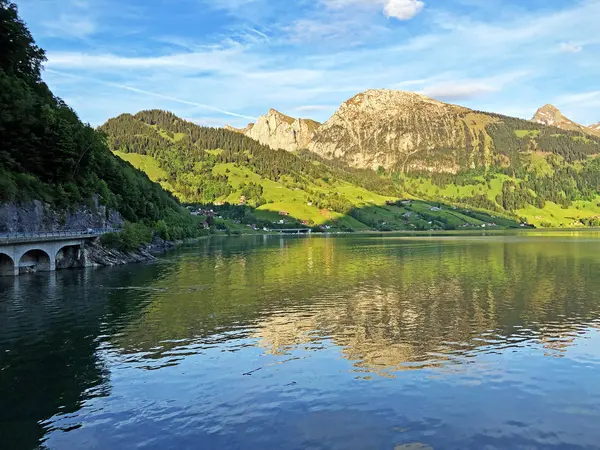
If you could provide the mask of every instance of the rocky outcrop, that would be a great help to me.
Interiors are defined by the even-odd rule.
[[[177,245],[173,242],[163,240],[156,235],[150,244],[133,251],[126,252],[111,248],[106,247],[102,245],[100,239],[86,242],[82,250],[74,247],[69,247],[60,252],[57,256],[57,269],[78,268],[98,266],[113,266],[150,261],[155,259],[154,254],[163,253]]]
[[[87,266],[114,266],[154,260],[155,258],[150,252],[148,248],[141,248],[136,251],[129,252],[125,252],[114,249],[107,248],[101,245],[99,241],[97,240],[90,243],[86,244],[84,251],[84,264]]]
[[[0,204],[0,232],[23,232],[54,231],[85,230],[89,228],[119,228],[123,223],[123,219],[117,211],[109,210],[100,203],[96,195],[90,205],[83,205],[77,208],[65,210],[60,210],[38,200],[25,203],[6,203]]]
[[[308,119],[295,119],[272,109],[265,115],[260,117],[255,124],[249,124],[245,129],[238,129],[228,126],[226,128],[243,134],[257,141],[274,149],[284,149],[290,151],[295,151],[307,148],[313,134],[320,124],[318,122]]]
[[[590,129],[596,132],[600,132],[600,121],[599,123],[592,125],[589,126]]]
[[[309,149],[325,158],[342,160],[354,167],[377,169],[381,167],[400,171],[419,170],[434,172],[456,172],[461,168],[485,164],[489,151],[485,137],[479,131],[495,119],[460,106],[443,103],[415,93],[390,90],[370,90],[353,97],[341,105],[331,118],[321,126],[313,136]]]
[[[171,249],[176,246],[175,242],[162,240],[158,235],[154,235],[152,242],[148,245],[131,252],[125,252],[115,249],[113,249],[102,246],[99,239],[87,243],[84,249],[83,261],[86,266],[113,266],[150,261],[155,259],[154,255],[163,253]]]

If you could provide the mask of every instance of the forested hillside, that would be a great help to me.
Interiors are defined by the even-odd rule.
[[[224,203],[243,204],[257,209],[258,218],[276,220],[278,213],[287,213],[292,217],[308,224],[337,224],[346,228],[406,229],[451,228],[499,223],[504,218],[542,226],[583,226],[596,225],[600,216],[598,189],[600,182],[600,164],[595,158],[598,142],[575,133],[504,116],[488,114],[494,121],[487,125],[478,143],[470,140],[462,151],[472,161],[479,152],[495,162],[451,172],[413,169],[409,171],[380,168],[377,172],[367,169],[350,168],[343,158],[324,158],[311,151],[291,152],[271,149],[241,134],[225,129],[201,127],[165,111],[152,110],[133,115],[125,114],[109,121],[100,128],[108,137],[109,147],[118,155],[142,169],[185,202],[205,204]],[[474,223],[443,219],[445,212],[455,208],[474,214],[479,211],[487,214],[486,219]],[[425,201],[425,209],[417,212],[394,202],[408,199]],[[445,158],[442,152],[428,157],[438,165]],[[481,142],[493,141],[494,159]]]
[[[73,110],[51,92],[40,77],[46,54],[37,45],[24,23],[19,18],[16,5],[6,0],[0,0],[0,155],[0,202],[20,202],[40,200],[62,209],[75,208],[83,204],[91,204],[92,197],[97,194],[104,205],[119,211],[126,220],[151,225],[163,219],[178,229],[178,235],[193,234],[195,225],[193,220],[171,195],[130,164],[114,156],[108,149],[104,137],[90,126],[81,122]]]
[[[309,152],[292,153],[284,150],[273,150],[239,133],[225,129],[202,127],[180,119],[168,111],[141,111],[134,116],[126,114],[110,120],[99,129],[108,135],[109,147],[122,158],[135,164],[186,202],[204,204],[224,203],[245,205],[254,211],[249,222],[264,222],[271,225],[282,220],[289,224],[298,221],[306,225],[329,226],[339,229],[375,229],[384,230],[458,228],[464,226],[473,227],[493,223],[509,226],[517,225],[516,221],[502,218],[500,212],[495,219],[486,214],[461,210],[422,202],[400,202],[405,196],[404,187],[389,177],[381,176],[371,170],[353,169],[341,163],[328,162]]]

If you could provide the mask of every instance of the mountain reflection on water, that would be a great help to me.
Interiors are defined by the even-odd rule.
[[[12,448],[35,448],[39,443],[49,448],[324,448],[437,448],[600,448],[600,384],[596,381],[600,360],[600,276],[600,235],[592,232],[579,233],[414,237],[385,236],[212,238],[192,247],[178,250],[152,264],[108,269],[63,272],[0,280],[0,438]]]

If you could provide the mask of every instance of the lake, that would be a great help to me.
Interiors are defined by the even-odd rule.
[[[0,279],[0,447],[8,449],[356,449],[424,450],[455,449],[600,449],[600,234],[596,232],[520,233],[481,236],[458,235],[414,236],[213,237],[193,246],[180,248],[150,264],[59,272]]]

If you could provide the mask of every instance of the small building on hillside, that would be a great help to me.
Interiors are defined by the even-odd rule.
[[[281,216],[289,216],[289,212],[284,211],[280,211],[279,214]]]

